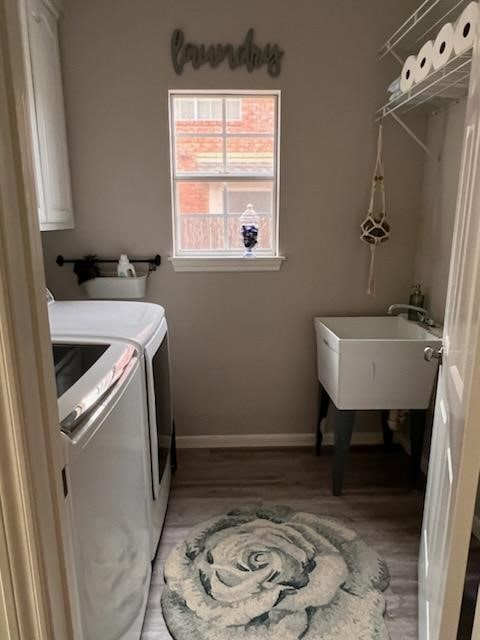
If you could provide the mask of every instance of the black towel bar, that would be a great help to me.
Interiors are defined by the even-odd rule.
[[[56,264],[61,267],[65,264],[75,264],[83,262],[92,265],[99,263],[109,263],[113,264],[118,262],[118,258],[102,258],[95,255],[87,255],[82,258],[66,258],[62,255],[58,255],[56,259]],[[157,267],[161,265],[161,256],[157,253],[154,257],[148,258],[129,258],[130,263],[144,263],[149,265],[149,271],[155,271]]]

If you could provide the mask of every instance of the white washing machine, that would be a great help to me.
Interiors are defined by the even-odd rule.
[[[53,345],[60,424],[65,453],[65,465],[63,471],[64,491],[69,521],[67,541],[68,547],[68,562],[75,636],[76,640],[139,640],[147,602],[151,574],[149,501],[144,489],[148,476],[148,459],[145,454],[148,435],[147,415],[142,368],[134,346],[117,342],[110,344],[81,344],[74,342]]]
[[[175,464],[175,438],[171,399],[168,330],[164,309],[159,305],[141,302],[111,301],[56,301],[50,297],[48,306],[52,343],[75,340],[79,343],[127,342],[136,347],[144,374],[148,408],[149,436],[150,487],[151,559],[157,550],[168,502],[172,468]]]

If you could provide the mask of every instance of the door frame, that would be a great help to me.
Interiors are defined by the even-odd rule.
[[[45,283],[41,239],[36,207],[32,160],[33,155],[27,108],[27,85],[23,58],[19,0],[0,0],[0,426],[0,637],[10,640],[40,639],[57,640],[74,640],[69,600],[66,561],[64,553],[65,513],[61,475],[63,463],[45,297]],[[475,379],[480,385],[480,355],[477,351]],[[472,408],[472,414],[480,415],[480,399]]]
[[[23,59],[19,0],[0,0],[0,426],[0,636],[9,640],[41,639],[58,640],[73,640],[65,556],[63,551],[65,512],[61,474],[63,466],[62,445],[58,425],[58,417],[46,302],[42,247],[37,214],[32,162],[32,144],[29,125],[26,76]]]

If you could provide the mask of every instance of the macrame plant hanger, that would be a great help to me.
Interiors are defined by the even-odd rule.
[[[370,264],[368,282],[367,294],[374,296],[376,292],[376,261],[375,263],[377,245],[381,244],[387,241],[390,235],[390,226],[386,219],[386,204],[382,150],[383,152],[383,125],[380,123],[378,135],[376,163],[372,182],[370,202],[367,215],[361,226],[361,239],[369,245],[370,249]],[[378,213],[374,214],[376,197],[378,193],[381,210]]]

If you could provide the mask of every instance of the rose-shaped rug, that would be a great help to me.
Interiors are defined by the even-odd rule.
[[[296,512],[287,507],[237,508],[199,525],[192,530],[185,541],[176,546],[166,561],[164,573],[166,585],[162,595],[162,609],[168,627],[175,640],[388,640],[389,636],[384,620],[385,602],[382,592],[389,584],[388,569],[378,554],[359,539],[356,533],[338,521],[310,513]]]

